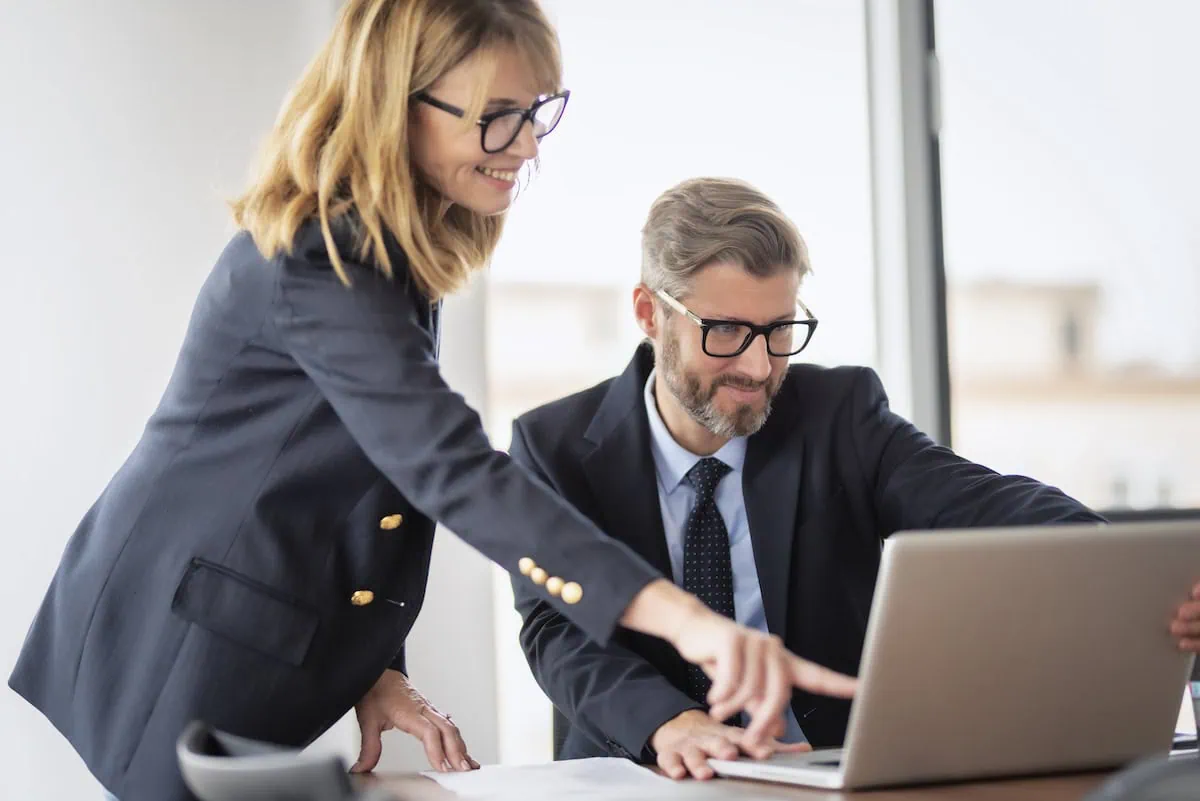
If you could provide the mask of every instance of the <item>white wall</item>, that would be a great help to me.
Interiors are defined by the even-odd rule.
[[[424,607],[408,640],[406,654],[409,675],[414,685],[442,712],[450,714],[462,733],[472,756],[483,765],[500,762],[501,753],[498,708],[499,685],[496,668],[495,618],[492,596],[492,563],[448,532],[439,527]],[[481,275],[462,293],[445,302],[443,318],[443,335],[440,359],[447,381],[477,409],[486,409],[486,384],[485,377],[486,279]],[[399,733],[385,735],[385,752],[379,770],[423,770],[429,768],[419,742]]]
[[[6,347],[0,402],[0,508],[4,515],[0,569],[0,678],[6,679],[66,540],[136,440],[168,377],[197,289],[232,230],[222,201],[243,184],[250,162],[286,91],[329,28],[334,0],[221,0],[158,2],[112,0],[102,3],[37,0],[0,3],[0,174],[4,186],[0,200],[0,339]],[[436,548],[433,585],[413,639],[412,673],[423,690],[459,720],[478,759],[491,762],[496,756],[490,593],[485,563],[447,536]],[[73,752],[41,716],[0,683],[0,800],[91,798],[99,792]],[[384,765],[393,768],[423,765],[419,749],[392,737]],[[482,346],[481,320],[446,344],[448,356]],[[324,746],[351,755],[357,744],[352,721],[343,721]],[[467,381],[471,367],[454,371],[459,382]],[[467,650],[474,641],[484,649],[483,659]]]

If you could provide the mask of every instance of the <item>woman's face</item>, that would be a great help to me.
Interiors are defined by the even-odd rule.
[[[513,200],[518,173],[526,163],[537,156],[538,144],[530,124],[523,124],[515,140],[501,152],[488,153],[483,150],[480,125],[464,126],[461,118],[426,102],[415,102],[413,109],[410,135],[412,163],[422,177],[448,199],[479,214],[492,215],[505,211]],[[515,51],[499,51],[484,113],[529,106],[538,98],[532,73]],[[425,93],[434,100],[462,110],[469,105],[478,84],[487,79],[479,59],[470,59],[448,72]]]

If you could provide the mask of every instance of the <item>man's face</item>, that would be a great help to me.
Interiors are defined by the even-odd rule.
[[[693,419],[713,434],[722,437],[746,436],[759,430],[766,421],[773,399],[786,377],[788,358],[769,355],[764,337],[758,336],[747,349],[735,357],[715,357],[704,353],[701,328],[683,314],[674,311],[664,319],[662,310],[655,313],[660,324],[653,338],[657,355],[657,365],[671,394]],[[716,262],[695,275],[688,297],[677,299],[700,318],[750,322],[762,325],[795,318],[799,280],[795,271],[783,270],[767,278],[756,277],[734,264]]]

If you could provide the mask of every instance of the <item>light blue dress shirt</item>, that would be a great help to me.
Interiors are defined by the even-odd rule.
[[[737,623],[769,634],[750,535],[742,485],[747,444],[745,436],[732,439],[713,455],[732,469],[716,487],[715,502],[729,534],[734,590],[735,615]],[[695,491],[685,479],[687,473],[702,457],[692,453],[680,445],[669,432],[658,411],[654,393],[655,371],[652,370],[644,389],[644,398],[651,434],[651,447],[656,469],[658,494],[674,582],[682,586],[686,522],[695,501]],[[802,742],[806,739],[790,706],[785,713],[787,728],[783,741]]]

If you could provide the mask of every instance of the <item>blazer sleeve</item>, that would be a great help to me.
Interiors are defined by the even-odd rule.
[[[397,671],[407,676],[406,657],[404,646],[402,646],[393,659],[389,666],[390,669]]]
[[[313,382],[368,457],[418,511],[442,523],[463,540],[509,572],[516,572],[520,558],[529,557],[550,574],[581,585],[583,597],[573,606],[537,588],[540,599],[569,618],[592,640],[606,644],[633,597],[659,574],[622,543],[608,537],[506,455],[493,449],[474,410],[445,384],[437,363],[433,336],[421,322],[418,304],[428,302],[410,285],[408,273],[398,264],[394,281],[361,264],[347,263],[354,287],[343,286],[327,264],[282,255],[274,261],[277,268],[273,320],[284,348]]]
[[[513,578],[514,603],[523,620],[520,641],[535,679],[557,708],[596,742],[609,745],[615,742],[630,756],[649,762],[656,758],[648,742],[660,726],[688,709],[705,709],[676,687],[643,657],[617,643],[601,645],[591,641],[582,630],[548,604],[517,575]],[[510,451],[511,457],[549,485],[549,479],[528,444],[519,421],[514,422]]]
[[[934,442],[912,424],[890,410],[886,393],[875,371],[860,367],[845,410],[851,438],[874,498],[881,528],[887,532],[916,529],[1043,524],[1065,522],[1104,522],[1102,517],[1056,488],[1023,476],[1003,475],[961,457]]]

